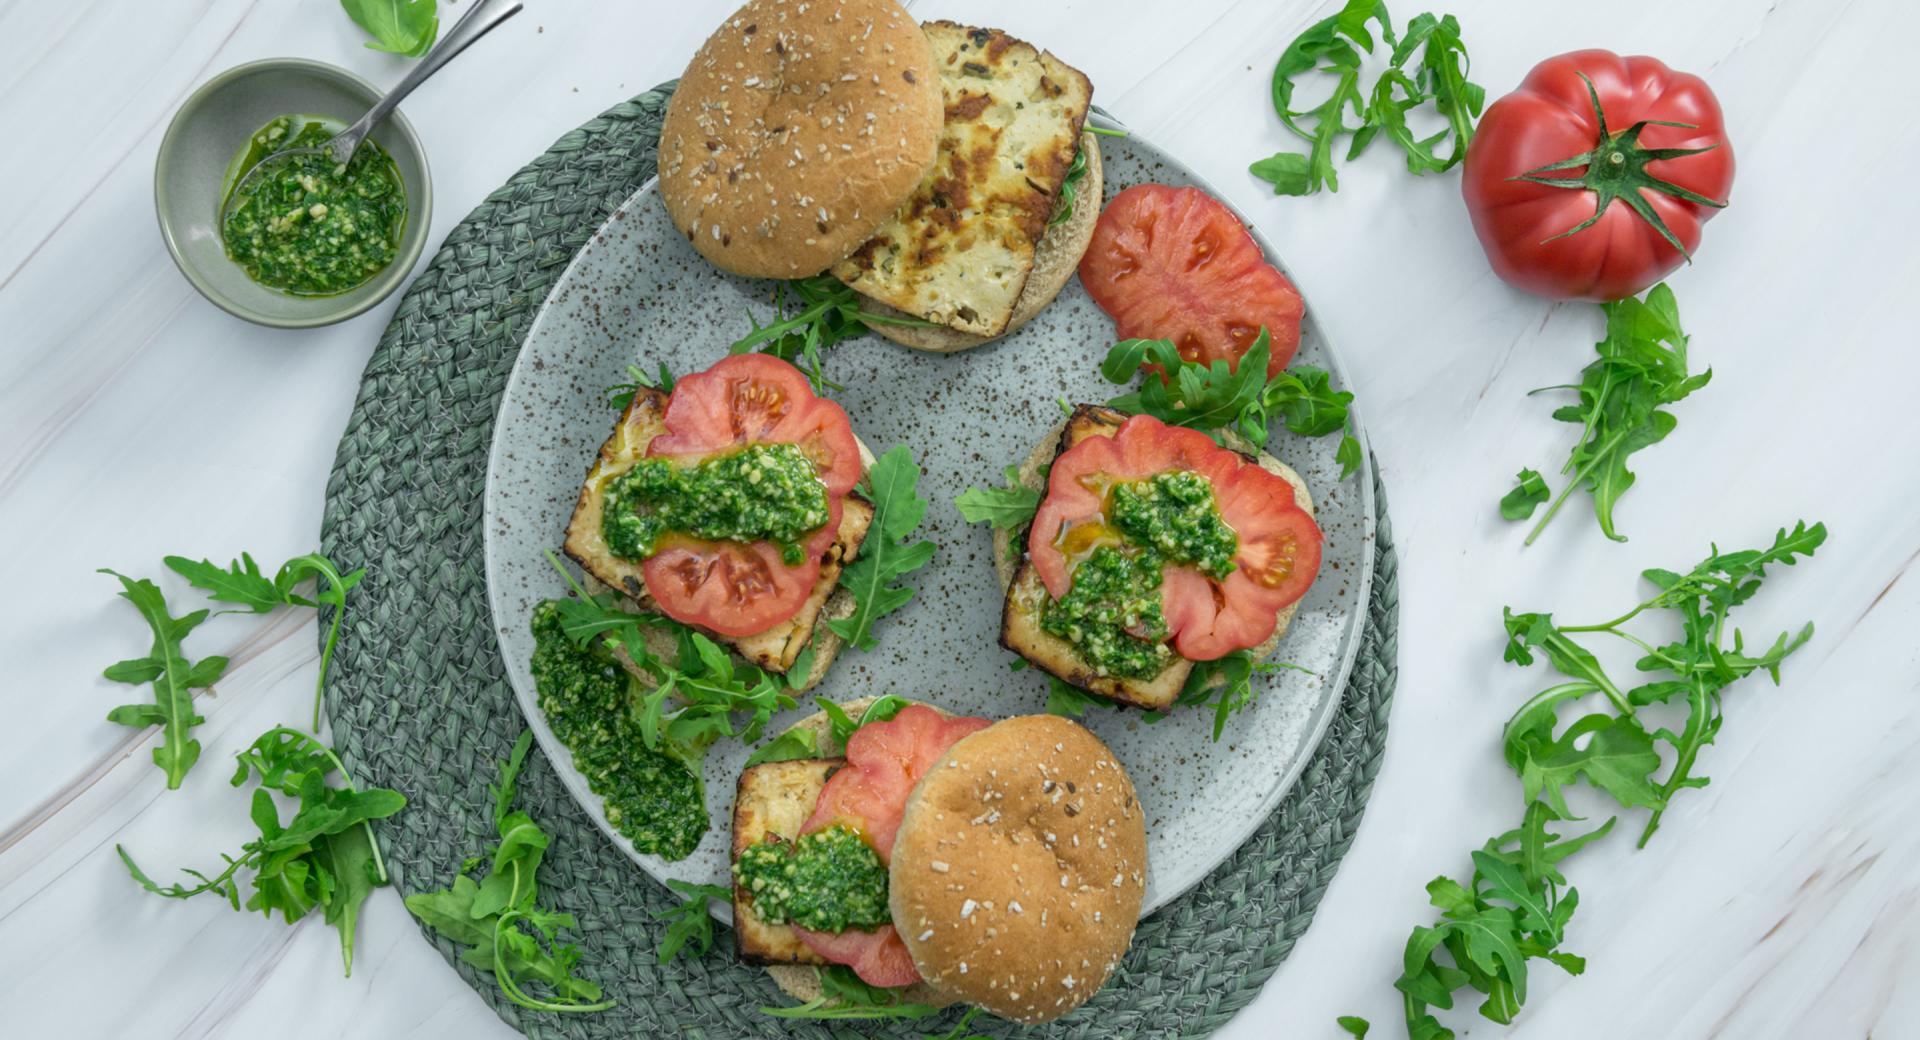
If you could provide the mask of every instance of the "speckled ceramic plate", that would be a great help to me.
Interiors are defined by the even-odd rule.
[[[486,564],[493,617],[511,682],[545,752],[575,796],[612,840],[654,877],[724,883],[733,787],[749,749],[733,741],[713,746],[705,761],[706,801],[715,824],[692,855],[675,863],[639,853],[609,825],[602,806],[542,718],[529,670],[531,610],[567,590],[543,554],[558,548],[581,481],[616,418],[605,397],[630,362],[680,373],[705,368],[770,310],[771,283],[727,276],[700,258],[674,230],[651,182],[626,202],[573,260],[533,325],[500,404],[486,491]],[[918,593],[906,608],[882,622],[875,652],[845,651],[816,693],[835,700],[890,693],[929,700],[955,712],[1000,717],[1044,711],[1047,683],[1035,670],[1012,672],[997,639],[1002,602],[991,561],[991,532],[965,523],[951,503],[970,484],[1000,484],[1004,465],[1021,459],[1061,418],[1055,401],[1101,401],[1117,392],[1096,371],[1114,329],[1076,281],[1030,325],[993,345],[950,356],[915,352],[870,335],[835,348],[827,365],[857,434],[877,451],[904,441],[923,465],[922,494],[932,503],[922,530],[942,551],[912,582]],[[1155,910],[1197,882],[1250,835],[1292,785],[1324,731],[1354,661],[1368,589],[1373,506],[1369,473],[1342,482],[1333,455],[1338,438],[1300,439],[1281,431],[1269,448],[1306,476],[1326,538],[1323,569],[1277,655],[1308,670],[1267,676],[1257,704],[1233,718],[1221,743],[1210,741],[1211,713],[1189,709],[1151,726],[1136,712],[1090,711],[1086,721],[1128,766],[1146,809],[1151,861],[1145,907]],[[1108,193],[1147,182],[1208,186],[1192,172],[1138,136],[1102,139]],[[1349,385],[1309,306],[1299,361],[1330,369],[1337,387]],[[804,702],[770,732],[814,710]]]

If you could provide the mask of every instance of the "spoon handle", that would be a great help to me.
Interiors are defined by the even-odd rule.
[[[517,2],[484,19],[478,17],[488,5],[489,0],[473,0],[469,8],[400,82],[349,128],[330,141],[327,146],[338,163],[347,162],[371,130],[381,122],[418,86],[477,40],[522,10],[523,5]]]

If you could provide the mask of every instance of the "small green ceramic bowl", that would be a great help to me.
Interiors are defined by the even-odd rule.
[[[178,268],[201,294],[225,311],[251,322],[272,327],[299,328],[327,325],[353,317],[378,304],[405,281],[423,251],[432,215],[431,175],[422,145],[404,116],[396,110],[370,136],[395,159],[406,189],[408,212],[397,257],[392,265],[359,287],[333,296],[298,296],[260,286],[226,256],[219,229],[224,177],[228,166],[253,133],[277,117],[288,115],[324,116],[349,124],[365,112],[380,96],[372,84],[340,68],[306,59],[282,58],[247,63],[220,74],[198,89],[181,107],[161,140],[155,171],[155,202],[162,236]]]

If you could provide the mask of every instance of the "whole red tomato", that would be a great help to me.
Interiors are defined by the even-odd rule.
[[[1495,272],[1515,286],[1552,298],[1610,301],[1638,294],[1675,269],[1699,247],[1704,223],[1726,205],[1735,161],[1715,95],[1701,79],[1644,56],[1622,57],[1606,50],[1583,50],[1538,63],[1515,91],[1490,105],[1472,139],[1464,162],[1463,193],[1477,234]]]

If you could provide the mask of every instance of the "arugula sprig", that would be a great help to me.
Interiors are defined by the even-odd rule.
[[[267,613],[279,607],[331,608],[331,618],[327,637],[322,650],[315,692],[312,728],[319,731],[326,676],[346,612],[346,594],[366,576],[363,568],[344,574],[329,558],[314,552],[288,560],[268,579],[251,555],[244,552],[224,570],[207,559],[196,561],[180,556],[166,556],[163,563],[216,602],[234,603],[254,613]],[[315,583],[311,598],[295,591],[308,579]]]
[[[1233,714],[1251,707],[1256,702],[1259,692],[1252,681],[1255,675],[1272,675],[1284,671],[1295,671],[1313,675],[1311,670],[1294,663],[1257,661],[1250,651],[1242,650],[1230,653],[1214,660],[1196,662],[1174,703],[1176,707],[1206,707],[1213,711],[1212,741],[1216,743],[1222,739],[1227,722]],[[1157,713],[1150,713],[1148,722],[1158,721]]]
[[[1332,389],[1329,373],[1311,365],[1295,365],[1267,379],[1271,340],[1264,327],[1233,369],[1222,359],[1208,365],[1184,359],[1168,340],[1123,340],[1113,345],[1101,367],[1102,376],[1115,385],[1127,385],[1146,367],[1156,365],[1165,378],[1149,373],[1138,389],[1109,400],[1109,406],[1130,414],[1148,414],[1166,423],[1199,429],[1218,439],[1220,430],[1232,429],[1259,447],[1268,444],[1271,422],[1277,420],[1299,436],[1317,437],[1344,431],[1335,457],[1342,467],[1342,480],[1356,472],[1361,462],[1360,444],[1350,431],[1348,410],[1354,394]]]
[[[1499,1023],[1509,1023],[1526,1001],[1529,960],[1544,959],[1575,975],[1584,970],[1584,960],[1560,949],[1579,898],[1558,867],[1568,856],[1612,831],[1614,817],[1581,836],[1562,837],[1548,829],[1576,818],[1566,798],[1567,787],[1582,782],[1626,808],[1649,810],[1638,844],[1644,848],[1679,792],[1708,785],[1697,759],[1722,728],[1725,688],[1759,671],[1778,681],[1780,665],[1812,637],[1813,625],[1782,633],[1753,653],[1729,616],[1759,591],[1770,566],[1789,566],[1814,554],[1826,539],[1825,525],[1800,523],[1778,531],[1768,547],[1711,554],[1684,574],[1659,568],[1642,572],[1657,591],[1617,618],[1592,624],[1564,626],[1545,613],[1505,611],[1506,661],[1525,666],[1541,658],[1565,679],[1530,698],[1509,719],[1503,737],[1503,756],[1521,779],[1524,810],[1521,825],[1472,854],[1474,871],[1465,885],[1443,876],[1427,886],[1441,919],[1412,931],[1403,957],[1405,972],[1395,985],[1402,992],[1408,1033],[1413,1040],[1452,1038],[1432,1011],[1452,1009],[1454,992],[1468,987],[1485,995],[1480,1014]],[[1618,638],[1641,652],[1635,668],[1648,677],[1636,686],[1617,682],[1583,640],[1597,634]],[[1677,621],[1678,636],[1662,644],[1623,627],[1653,611]],[[1652,714],[1670,706],[1685,711],[1678,729],[1652,721]],[[1596,701],[1599,705],[1562,726],[1561,710]]]
[[[172,616],[161,591],[150,580],[130,578],[113,570],[101,569],[121,582],[121,596],[137,609],[153,634],[148,656],[120,661],[103,670],[105,679],[130,684],[151,683],[155,698],[152,704],[130,703],[114,708],[106,715],[109,722],[140,728],[157,725],[162,731],[162,744],[152,750],[153,760],[166,776],[168,789],[177,789],[200,756],[202,744],[191,736],[192,728],[205,720],[195,709],[192,690],[210,688],[224,672],[228,658],[213,655],[192,663],[185,656],[181,641],[210,616],[205,608],[177,618]]]
[[[223,855],[227,866],[215,875],[184,869],[199,884],[159,886],[140,868],[122,845],[115,848],[134,880],[151,893],[181,900],[212,891],[224,897],[237,912],[242,909],[239,872],[254,871],[245,908],[270,917],[278,910],[289,925],[317,909],[339,933],[345,973],[350,976],[360,908],[372,889],[390,881],[370,824],[398,812],[407,802],[398,792],[382,788],[356,789],[337,755],[316,738],[283,726],[267,731],[240,755],[231,783],[235,788],[257,778],[249,813],[261,836],[244,844],[238,855]],[[293,815],[283,823],[273,796],[276,792],[297,802]],[[342,786],[330,786],[327,778],[339,774]]]
[[[420,920],[451,941],[469,947],[460,955],[463,962],[493,975],[503,994],[514,1004],[537,1011],[581,1013],[613,1008],[597,983],[573,975],[582,955],[577,946],[557,943],[558,930],[576,927],[574,916],[538,907],[537,870],[551,839],[525,811],[512,809],[519,774],[531,744],[532,731],[523,731],[490,790],[494,803],[494,819],[498,840],[490,851],[469,859],[447,889],[407,896],[405,906]],[[469,875],[483,862],[489,863],[487,875],[478,883]],[[549,993],[543,996],[527,992],[526,983],[539,982]]]
[[[1057,209],[1048,224],[1049,228],[1064,224],[1071,219],[1076,205],[1079,186],[1088,174],[1088,163],[1085,147],[1076,149],[1075,155],[1064,176],[1059,189]]]
[[[1282,151],[1251,164],[1250,173],[1272,185],[1275,194],[1302,195],[1339,188],[1333,154],[1341,137],[1351,136],[1345,159],[1355,160],[1382,132],[1406,153],[1409,171],[1417,174],[1447,170],[1462,160],[1485,101],[1484,89],[1467,79],[1469,62],[1456,18],[1423,13],[1409,22],[1405,36],[1396,35],[1383,0],[1350,0],[1340,12],[1309,27],[1289,45],[1277,61],[1271,81],[1272,103],[1284,126],[1310,145],[1307,154]],[[1295,109],[1296,78],[1315,72],[1332,75],[1333,87],[1326,99],[1312,108]],[[1373,54],[1376,39],[1368,23],[1376,25],[1390,51],[1388,66],[1369,89],[1362,87],[1362,54]],[[1422,138],[1409,126],[1408,115],[1430,104],[1445,123],[1437,133]],[[1439,150],[1450,138],[1453,146],[1443,157]],[[1419,64],[1409,66],[1418,51]]]
[[[1614,508],[1636,478],[1625,466],[1630,455],[1663,440],[1678,424],[1674,416],[1662,408],[1685,398],[1711,381],[1711,369],[1695,374],[1688,372],[1688,337],[1681,329],[1679,311],[1672,290],[1662,283],[1648,291],[1644,300],[1629,298],[1601,305],[1606,317],[1606,337],[1595,345],[1599,356],[1583,370],[1580,384],[1534,390],[1576,390],[1578,401],[1553,411],[1553,418],[1582,426],[1582,434],[1561,471],[1570,478],[1524,541],[1530,546],[1576,488],[1588,488],[1602,534],[1614,541],[1627,540],[1615,530]],[[1522,486],[1501,500],[1502,514],[1509,519],[1527,519],[1544,496],[1525,482],[1530,469],[1521,471]]]
[[[650,374],[644,368],[631,363],[626,366],[628,381],[611,385],[607,389],[607,403],[610,408],[624,412],[631,404],[636,393],[642,389],[652,389],[671,394],[676,381],[663,361],[658,363],[657,374]]]
[[[826,1020],[917,1020],[937,1015],[941,1009],[929,1004],[907,1001],[899,989],[873,986],[860,979],[851,969],[840,964],[816,969],[821,989],[820,995],[802,1004],[786,1007],[761,1007],[762,1012],[775,1018]]]
[[[1030,524],[1042,498],[1040,490],[1025,485],[1020,479],[1018,467],[1010,464],[1005,469],[1006,487],[970,487],[955,498],[955,506],[968,523],[986,522],[998,530],[1016,530]]]
[[[922,521],[928,502],[918,494],[917,485],[921,472],[906,445],[895,445],[877,459],[862,482],[861,490],[874,507],[874,520],[855,560],[842,570],[838,583],[853,593],[855,606],[850,617],[828,620],[828,628],[858,650],[869,651],[878,645],[871,628],[881,618],[905,606],[915,594],[912,588],[897,584],[903,577],[926,566],[936,551],[936,545],[929,540],[908,541]]]
[[[716,900],[724,904],[731,902],[732,892],[726,887],[686,882],[675,879],[666,879],[666,886],[687,898],[676,906],[653,912],[656,918],[670,920],[657,949],[658,963],[665,964],[683,954],[697,960],[713,947],[714,937],[710,904]]]
[[[774,317],[765,327],[749,313],[748,319],[753,331],[730,345],[730,354],[741,354],[756,351],[778,357],[803,369],[818,394],[844,388],[825,377],[823,352],[836,344],[867,332],[872,325],[880,324],[927,328],[931,323],[916,318],[885,315],[865,310],[861,294],[829,273],[776,283],[773,295]]]
[[[372,38],[364,43],[367,48],[410,57],[420,57],[430,49],[438,34],[437,0],[341,0],[342,7],[351,19]]]

